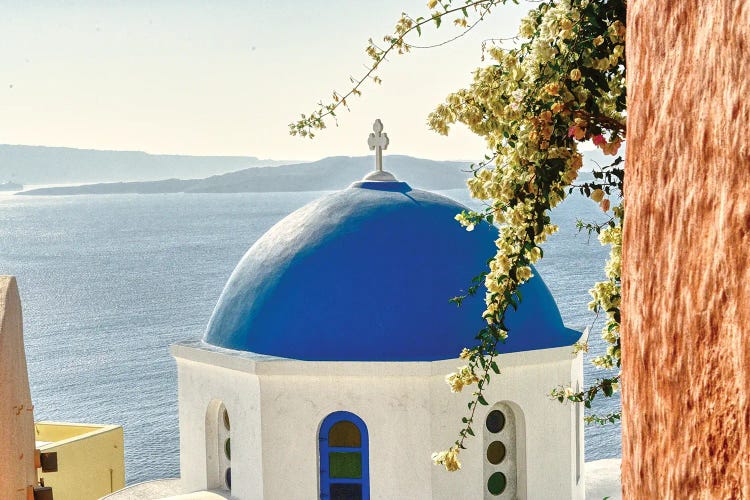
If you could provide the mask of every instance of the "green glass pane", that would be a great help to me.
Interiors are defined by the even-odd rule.
[[[349,421],[341,421],[337,423],[330,429],[328,437],[330,447],[361,447],[361,439],[360,432],[356,425]]]
[[[494,441],[488,446],[487,451],[487,460],[492,464],[499,464],[505,457],[506,453],[506,449],[503,443],[499,441]]]
[[[493,495],[499,495],[505,490],[506,486],[506,476],[500,472],[496,472],[490,476],[487,485],[488,491]]]
[[[329,474],[331,478],[350,478],[354,479],[362,477],[362,461],[360,452],[331,452],[329,455]]]
[[[224,451],[227,459],[231,460],[231,445],[230,438],[225,439],[224,447]]]

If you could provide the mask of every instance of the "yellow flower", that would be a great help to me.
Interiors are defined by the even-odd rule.
[[[604,144],[600,146],[604,154],[613,156],[616,155],[621,145],[621,139],[616,139],[611,142]]]
[[[620,40],[624,40],[626,35],[626,30],[625,26],[622,22],[618,20],[609,26],[608,31],[611,40],[614,42],[619,39]]]
[[[427,6],[431,9],[435,7],[437,3],[437,0],[429,0]]]
[[[599,189],[595,189],[590,195],[589,197],[595,202],[600,203],[604,196],[604,194],[603,190]]]
[[[576,68],[577,69],[573,69],[570,73],[570,76],[571,80],[575,81],[579,81],[580,80],[582,75],[580,69]]]
[[[587,342],[582,341],[578,340],[573,346],[573,354],[576,354],[580,352],[588,352],[589,350],[589,346]]]
[[[541,254],[541,249],[538,247],[533,247],[532,249],[527,252],[527,257],[529,261],[533,263],[537,261],[541,258],[542,252]]]
[[[450,449],[446,455],[444,460],[444,464],[447,470],[452,472],[461,469],[461,464],[458,459],[459,447],[454,447]]]
[[[534,35],[535,27],[534,21],[528,17],[521,20],[521,24],[519,30],[519,35],[523,38],[530,38]]]
[[[458,460],[458,454],[460,450],[456,445],[448,450],[443,451],[438,453],[433,453],[431,458],[435,464],[443,464],[448,471],[455,471],[461,469],[461,464]]]
[[[584,129],[577,125],[573,125],[569,130],[569,136],[571,137],[575,137],[576,140],[582,140],[585,136],[585,129]]]
[[[517,269],[516,274],[517,279],[518,278],[519,282],[523,281],[527,281],[529,279],[533,276],[533,274],[530,267],[526,266],[522,266]]]
[[[456,393],[461,391],[464,385],[462,380],[457,373],[452,373],[447,375],[445,379],[447,384],[450,386],[452,392]]]
[[[603,44],[604,43],[604,39],[603,36],[599,35],[593,41],[594,46],[599,46]]]
[[[440,452],[434,452],[431,457],[435,465],[442,464],[445,462],[445,458],[448,452],[446,451],[442,451]]]
[[[545,90],[548,94],[556,96],[559,95],[560,87],[561,86],[557,83],[553,83],[546,84]]]

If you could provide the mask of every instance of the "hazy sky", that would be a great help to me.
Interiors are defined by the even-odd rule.
[[[288,136],[288,124],[336,89],[346,91],[349,75],[361,75],[368,60],[364,50],[368,37],[380,40],[393,26],[402,10],[416,16],[426,12],[426,0],[355,0],[137,1],[12,1],[0,0],[0,143],[61,146],[202,155],[248,155],[278,159],[316,159],[324,156],[369,154],[366,142],[374,118],[381,117],[391,140],[390,154],[406,154],[435,159],[478,159],[484,154],[483,142],[460,127],[446,139],[426,129],[426,115],[450,92],[468,84],[471,71],[480,64],[480,45],[483,39],[512,36],[526,6],[508,5],[467,36],[445,47],[392,57],[382,70],[383,86],[368,86],[362,97],[351,101],[352,112],[340,114],[338,129],[332,125],[314,141]],[[448,22],[429,41],[442,40],[458,33]]]

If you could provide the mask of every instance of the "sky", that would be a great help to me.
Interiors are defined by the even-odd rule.
[[[513,36],[528,5],[505,5],[469,34],[447,46],[390,57],[380,73],[383,85],[367,85],[361,97],[350,101],[351,112],[340,112],[338,126],[333,123],[313,141],[288,135],[288,124],[304,113],[309,114],[321,99],[327,100],[333,90],[348,91],[349,77],[362,75],[369,60],[364,50],[370,37],[377,41],[391,30],[403,10],[415,17],[427,13],[426,0],[301,0],[146,1],[142,0],[0,1],[0,143],[116,150],[138,150],[156,154],[243,155],[282,160],[312,160],[331,155],[370,155],[366,141],[376,117],[382,120],[391,142],[386,154],[405,154],[439,160],[478,160],[486,153],[483,141],[459,125],[447,138],[427,129],[426,117],[449,93],[470,84],[472,71],[480,65],[482,40]],[[459,33],[450,21],[439,30],[426,29],[424,44],[442,41]]]

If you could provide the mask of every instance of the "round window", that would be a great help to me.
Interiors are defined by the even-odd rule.
[[[486,426],[488,430],[492,433],[498,433],[504,428],[506,419],[504,414],[499,410],[492,410],[488,415],[486,419]]]
[[[230,421],[228,413],[226,409],[223,412],[223,420],[224,426],[226,430],[230,430]]]
[[[487,484],[488,491],[493,495],[499,495],[505,490],[507,482],[506,477],[503,473],[499,472],[494,472],[490,477]]]
[[[506,449],[504,444],[499,441],[494,441],[488,446],[486,455],[488,460],[491,464],[496,465],[502,462],[505,457],[506,453]]]

